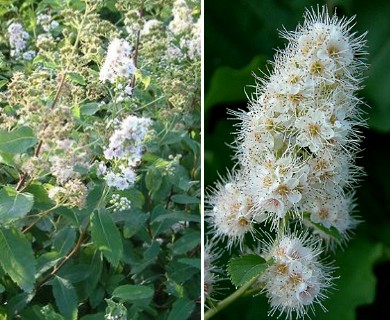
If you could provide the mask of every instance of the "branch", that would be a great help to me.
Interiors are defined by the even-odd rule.
[[[80,234],[79,238],[74,248],[65,257],[61,262],[61,263],[54,267],[51,273],[47,276],[44,279],[39,286],[40,287],[45,283],[60,270],[67,261],[78,251],[82,244],[85,238],[86,233],[90,224],[89,220],[88,223],[84,229]]]
[[[138,30],[137,34],[137,38],[135,48],[133,59],[134,65],[136,68],[138,64],[138,57],[140,41],[140,34],[141,30]],[[144,13],[144,1],[142,1],[141,7],[139,12],[140,14],[140,18],[142,18]],[[135,75],[133,75],[130,85],[133,89],[135,85]]]
[[[249,281],[241,287],[226,298],[218,303],[215,307],[213,307],[206,312],[205,315],[204,319],[207,320],[211,318],[216,314],[228,306],[233,302],[243,295],[258,279],[258,277],[254,277],[253,279]]]

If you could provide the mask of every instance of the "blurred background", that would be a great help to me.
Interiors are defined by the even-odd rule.
[[[390,284],[390,162],[388,157],[390,149],[390,1],[380,0],[309,1],[297,0],[239,0],[231,1],[213,0],[205,2],[205,186],[211,186],[218,179],[218,173],[224,175],[233,164],[231,157],[233,153],[228,144],[233,141],[236,121],[228,120],[227,109],[245,109],[247,100],[244,92],[250,93],[255,82],[252,73],[260,74],[260,70],[266,71],[267,60],[272,60],[275,48],[284,48],[285,41],[278,36],[278,32],[283,26],[288,30],[293,30],[299,22],[303,22],[302,15],[306,7],[326,4],[332,12],[336,6],[338,15],[357,16],[354,30],[360,33],[368,30],[368,62],[370,66],[366,73],[365,88],[359,93],[371,108],[364,107],[368,117],[369,129],[363,129],[364,140],[358,164],[365,168],[366,174],[357,193],[357,209],[364,222],[359,225],[353,238],[346,249],[335,254],[337,269],[335,273],[341,278],[335,281],[336,288],[324,303],[328,313],[317,310],[315,319],[349,320],[378,319],[388,319],[388,292]],[[215,319],[254,319],[258,320],[267,319],[268,304],[263,295],[255,298],[243,298],[219,314]],[[230,293],[228,289],[222,291],[224,296]]]

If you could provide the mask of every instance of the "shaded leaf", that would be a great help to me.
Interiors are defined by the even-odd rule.
[[[186,234],[185,234],[175,242],[174,243],[171,248],[174,254],[176,255],[183,254],[191,250],[201,243],[201,239],[200,232],[198,231],[192,230],[188,230]]]
[[[200,270],[201,268],[201,260],[198,258],[182,258],[178,260],[178,262],[194,267]]]
[[[200,199],[193,197],[181,194],[176,194],[178,195],[173,195],[171,198],[172,201],[176,203],[183,204],[198,204],[200,203]]]
[[[66,320],[73,320],[77,319],[78,309],[77,311],[78,302],[76,292],[74,288],[71,283],[67,280],[60,277],[56,275],[52,283],[52,287],[53,295],[55,299],[57,307]]]
[[[205,99],[205,110],[214,105],[233,103],[247,100],[245,90],[248,90],[243,86],[254,84],[255,81],[253,76],[253,72],[256,73],[259,68],[264,68],[267,59],[263,56],[256,56],[248,65],[243,68],[237,70],[230,67],[221,67],[216,70],[211,79],[210,86]]]
[[[176,222],[183,221],[197,222],[200,223],[201,221],[201,219],[199,215],[196,215],[183,212],[170,212],[172,213],[164,214],[160,215],[156,217],[153,221],[154,222],[160,222],[166,220],[172,220]]]
[[[348,247],[345,251],[341,251],[337,254],[336,258],[338,269],[334,272],[335,276],[340,276],[340,279],[335,280],[335,284],[337,288],[324,303],[325,308],[329,302],[328,312],[325,313],[320,311],[316,313],[316,319],[329,319],[352,320],[356,320],[356,308],[360,305],[369,304],[373,302],[375,298],[376,284],[376,278],[373,271],[374,263],[382,256],[382,245],[369,242],[369,241],[360,237],[349,243]]]
[[[168,320],[185,320],[189,318],[193,311],[195,307],[195,302],[191,300],[189,300],[185,298],[181,298],[181,299],[176,300],[173,304],[171,312],[169,313]]]
[[[20,288],[27,292],[31,292],[34,288],[36,268],[36,263],[30,243],[21,232],[13,228],[6,228],[0,227],[0,264],[4,270]]]

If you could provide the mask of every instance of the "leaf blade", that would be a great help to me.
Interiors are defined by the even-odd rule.
[[[92,214],[91,221],[91,233],[92,239],[95,244],[98,248],[103,254],[110,263],[115,267],[118,265],[123,256],[123,245],[120,234],[111,217],[107,212],[103,211],[97,211]]]
[[[266,262],[263,258],[258,255],[248,254],[249,255],[244,255],[240,257],[231,259],[228,264],[228,273],[234,285],[239,286],[243,285],[254,278],[259,276],[265,271],[268,266]]]
[[[118,287],[113,291],[112,296],[116,298],[120,299],[124,301],[133,302],[139,300],[145,299],[149,299],[153,297],[154,292],[150,287],[141,285],[123,285]]]
[[[11,131],[0,129],[0,151],[5,153],[16,154],[25,152],[29,148],[33,146],[38,142],[31,128],[27,127],[20,127],[15,130]]]
[[[6,224],[21,218],[25,216],[32,209],[34,202],[34,196],[29,193],[23,193],[17,192],[14,188],[10,187],[5,187],[0,190],[0,223]]]
[[[76,320],[78,312],[77,309],[78,301],[76,292],[74,288],[70,282],[65,279],[60,277],[56,275],[53,280],[52,287],[53,295],[55,299],[57,307],[66,320]]]
[[[26,239],[22,233],[14,228],[8,228],[0,227],[0,263],[3,269],[22,290],[28,293],[33,291],[35,280],[36,266],[36,262],[30,242]]]

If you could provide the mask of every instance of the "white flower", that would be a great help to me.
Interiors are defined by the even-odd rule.
[[[100,71],[100,80],[104,82],[104,81],[108,81],[113,84],[114,84],[117,78],[126,79],[130,78],[135,72],[136,68],[133,61],[130,57],[132,48],[130,44],[126,40],[122,39],[114,38],[111,42],[107,50],[107,54],[103,65]]]
[[[193,24],[192,14],[191,10],[187,5],[185,1],[186,0],[177,0],[174,2],[174,6],[172,11],[174,18],[170,23],[169,25],[169,29],[173,34],[178,35],[182,34],[183,33],[191,31],[191,28]]]
[[[310,151],[315,153],[324,148],[328,140],[334,137],[334,131],[331,125],[328,121],[326,116],[324,112],[317,110],[309,110],[305,115],[297,119],[294,126],[298,129],[297,143],[302,147],[309,147]]]

